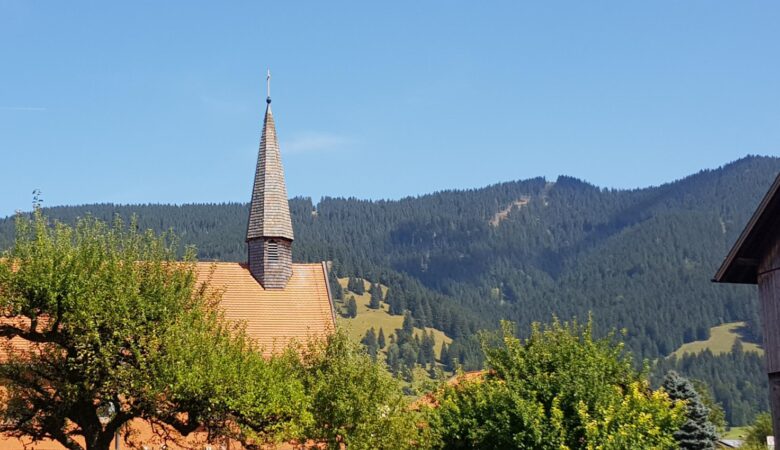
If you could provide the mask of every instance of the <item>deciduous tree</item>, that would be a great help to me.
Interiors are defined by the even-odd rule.
[[[135,417],[171,427],[185,435],[204,425],[212,435],[228,434],[243,439],[249,435],[261,441],[296,433],[306,421],[307,400],[301,382],[287,381],[291,358],[265,360],[252,348],[239,326],[224,321],[217,307],[219,292],[196,282],[193,251],[187,251],[183,260],[177,260],[177,244],[170,235],[159,236],[116,222],[112,227],[89,217],[80,219],[74,228],[59,223],[49,224],[38,210],[31,219],[20,215],[17,219],[17,233],[14,246],[0,261],[0,337],[27,343],[29,350],[5,351],[6,357],[0,364],[0,381],[4,390],[0,430],[11,435],[54,439],[70,450],[107,450],[116,430]]]
[[[745,439],[744,446],[745,450],[765,450],[767,447],[766,442],[766,438],[773,435],[773,430],[771,416],[770,414],[765,412],[757,415],[753,423],[749,428]]]
[[[305,435],[319,444],[334,449],[344,448],[353,449],[390,449],[428,448],[429,444],[424,427],[417,427],[421,420],[417,412],[410,408],[399,383],[378,363],[374,361],[360,346],[353,343],[343,331],[339,331],[323,342],[316,342],[309,345],[305,352],[301,372],[308,394],[312,397],[311,412],[315,419]]]
[[[484,340],[488,369],[478,380],[464,380],[453,386],[446,386],[438,397],[439,407],[431,410],[431,425],[440,435],[440,449],[468,449],[516,448],[551,449],[573,448],[588,449],[616,449],[639,448],[672,449],[677,445],[673,435],[684,418],[684,403],[671,401],[664,391],[650,391],[648,382],[634,371],[631,360],[613,338],[592,339],[590,325],[554,322],[546,328],[535,323],[529,338],[522,340],[515,337],[515,327],[504,321],[501,333]]]

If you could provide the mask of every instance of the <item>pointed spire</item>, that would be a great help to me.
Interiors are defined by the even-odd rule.
[[[253,277],[266,289],[283,289],[292,275],[292,243],[294,238],[280,153],[271,107],[270,90],[270,70],[267,76],[267,104],[253,188],[246,239],[248,248],[248,268]]]
[[[269,88],[264,123],[259,151],[252,196],[246,241],[257,238],[270,237],[294,239],[283,170],[280,153],[270,101],[270,71],[267,79]]]

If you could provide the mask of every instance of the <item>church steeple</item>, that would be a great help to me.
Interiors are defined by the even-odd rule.
[[[270,85],[270,70],[267,76],[268,89],[267,104],[255,175],[246,240],[248,244],[248,264],[251,274],[267,289],[283,289],[292,274],[291,246],[294,238],[280,152],[271,108]]]

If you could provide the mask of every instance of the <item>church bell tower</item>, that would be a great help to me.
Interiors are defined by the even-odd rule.
[[[248,247],[248,265],[250,273],[265,289],[283,289],[292,275],[292,242],[294,238],[282,164],[271,107],[270,86],[270,70],[267,76],[267,103],[250,206],[249,219],[246,240]]]

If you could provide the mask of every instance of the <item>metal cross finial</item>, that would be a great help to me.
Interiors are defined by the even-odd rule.
[[[271,93],[270,86],[271,76],[270,69],[268,69],[267,72],[267,103],[271,104]]]

